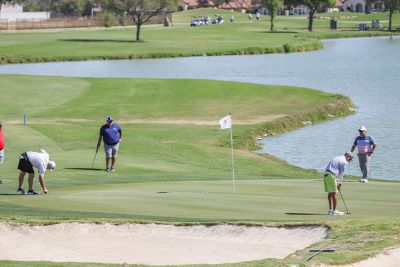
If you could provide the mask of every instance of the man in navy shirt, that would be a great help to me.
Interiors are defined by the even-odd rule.
[[[106,124],[103,125],[100,129],[100,133],[97,145],[97,150],[99,149],[102,139],[104,143],[104,147],[106,158],[106,172],[115,171],[115,165],[117,153],[119,148],[119,144],[122,139],[122,130],[118,124],[114,124],[112,116],[108,116],[106,120]],[[109,166],[111,158],[111,168]]]
[[[371,156],[375,149],[376,149],[377,145],[373,137],[366,134],[367,129],[363,126],[362,125],[359,129],[359,135],[355,140],[351,149],[351,152],[353,152],[357,146],[358,148],[358,155],[360,168],[362,173],[363,177],[359,182],[368,183],[369,164]]]

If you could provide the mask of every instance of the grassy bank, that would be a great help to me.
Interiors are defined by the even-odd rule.
[[[265,132],[278,133],[301,126],[304,120],[318,121],[326,119],[329,115],[342,116],[349,113],[350,101],[345,97],[303,88],[201,80],[127,79],[106,79],[42,77],[2,75],[0,79],[0,95],[14,94],[0,105],[6,140],[6,162],[0,168],[0,175],[5,182],[0,188],[0,211],[2,221],[25,223],[52,223],[73,221],[96,222],[226,223],[241,223],[263,225],[295,225],[324,224],[331,229],[328,238],[314,247],[329,246],[337,249],[337,253],[321,255],[308,263],[348,263],[365,258],[378,252],[383,248],[399,244],[399,203],[397,198],[400,183],[372,181],[367,185],[351,182],[345,183],[343,188],[347,203],[353,214],[339,218],[326,215],[326,194],[322,189],[321,174],[316,171],[297,168],[273,157],[252,153],[247,150],[254,142],[254,136]],[[46,176],[50,195],[34,197],[12,195],[16,189],[18,172],[15,168],[20,152],[44,148],[57,163],[57,171]],[[108,114],[113,115],[124,131],[115,174],[104,172],[104,155],[100,150],[93,169],[90,169],[100,126]],[[228,145],[229,131],[219,129],[218,120],[229,112],[233,115],[236,173],[236,194],[232,187],[230,150]],[[271,266],[307,263],[304,258],[309,254],[306,248],[283,260],[267,260],[236,264],[240,266]],[[33,266],[84,266],[87,264],[55,263],[29,263]],[[1,266],[21,266],[27,263],[0,261]],[[22,125],[23,113],[27,114],[27,126]],[[92,266],[112,266],[93,263]]]
[[[232,55],[295,52],[315,50],[323,47],[319,39],[349,37],[378,36],[395,34],[382,31],[369,31],[361,32],[357,31],[359,22],[371,22],[371,18],[382,20],[383,25],[388,24],[384,19],[387,15],[382,13],[369,16],[362,14],[352,13],[351,16],[344,13],[338,18],[339,30],[329,30],[329,14],[323,14],[315,19],[315,30],[311,33],[306,32],[307,22],[306,16],[279,16],[276,20],[276,32],[269,32],[269,21],[267,16],[262,16],[260,21],[249,22],[246,15],[241,13],[234,13],[236,19],[234,23],[226,22],[224,24],[193,28],[189,27],[189,23],[192,16],[222,14],[227,21],[232,11],[208,9],[199,9],[173,14],[174,27],[168,28],[158,26],[144,27],[142,34],[143,41],[135,43],[135,27],[116,28],[74,29],[39,31],[7,32],[0,32],[0,64],[59,61],[77,61],[81,60],[106,59],[156,58],[165,57]],[[400,15],[394,15],[394,25],[399,24],[400,20]]]
[[[75,170],[70,168],[84,168],[91,160],[98,135],[98,129],[107,114],[112,114],[124,127],[124,147],[120,152],[130,158],[121,167],[124,174],[107,181],[107,176],[102,175],[103,182],[112,183],[125,182],[124,177],[133,175],[128,170],[134,173],[134,182],[153,181],[162,181],[166,178],[174,180],[215,179],[216,177],[229,179],[230,158],[226,156],[229,132],[218,130],[218,120],[229,112],[233,114],[234,128],[234,138],[238,152],[238,167],[242,178],[255,179],[262,177],[293,177],[299,170],[275,159],[262,156],[255,156],[247,151],[248,145],[243,145],[249,138],[249,134],[257,134],[256,129],[263,129],[269,124],[268,131],[277,133],[283,130],[296,128],[302,119],[313,120],[312,115],[316,110],[337,102],[338,96],[308,89],[283,86],[272,86],[243,83],[197,80],[133,79],[100,79],[17,76],[1,76],[1,90],[15,92],[14,96],[1,107],[2,118],[7,128],[8,155],[16,156],[24,149],[36,150],[41,146],[60,154],[61,158],[72,161],[66,171],[72,176],[78,171],[79,175],[86,175],[85,170]],[[348,114],[349,109],[333,108],[321,113],[315,121],[329,113]],[[62,180],[54,184],[61,187],[81,182],[78,178],[75,182]],[[28,127],[21,125],[23,113],[27,114]],[[310,171],[304,171],[300,177],[306,178]],[[98,180],[88,179],[85,183],[98,183]],[[87,159],[83,160],[76,155],[86,155]],[[88,172],[95,177],[99,172]],[[12,169],[10,175],[14,172],[14,165],[10,162]],[[308,113],[310,117],[302,118]],[[272,166],[265,162],[271,162]]]

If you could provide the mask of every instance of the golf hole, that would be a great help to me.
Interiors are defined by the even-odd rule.
[[[232,225],[216,225],[208,226],[204,225],[182,226],[154,224],[96,224],[66,223],[42,226],[1,223],[0,228],[1,244],[5,244],[0,251],[0,260],[32,261],[73,262],[95,262],[100,263],[164,265],[233,263],[271,258],[282,259],[294,252],[305,248],[324,239],[328,231],[326,227],[318,227],[314,226],[283,228],[256,226]]]

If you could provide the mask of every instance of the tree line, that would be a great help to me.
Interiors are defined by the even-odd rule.
[[[140,34],[142,25],[147,22],[153,17],[164,13],[177,11],[178,5],[178,0],[0,0],[0,4],[7,2],[24,4],[26,11],[46,11],[52,14],[60,14],[64,16],[92,16],[93,8],[100,7],[104,12],[109,12],[120,17],[127,17],[131,18],[136,26],[136,40],[140,41]],[[316,12],[323,11],[330,7],[335,7],[336,0],[250,0],[250,7],[244,5],[248,5],[249,1],[241,0],[211,0],[214,6],[218,7],[224,4],[234,3],[238,6],[244,8],[256,9],[260,7],[265,7],[268,9],[270,18],[270,30],[274,31],[274,23],[275,17],[280,9],[293,7],[301,5],[308,7],[309,11],[308,20],[308,30],[312,32],[314,16]],[[382,4],[389,13],[389,26],[388,30],[392,32],[392,19],[393,13],[400,10],[400,0],[366,0],[366,5],[374,4]],[[199,7],[209,5],[209,1],[205,0],[198,0]]]
[[[91,16],[93,8],[97,7],[101,7],[103,11],[111,12],[117,16],[124,17],[130,17],[136,26],[136,41],[140,40],[141,27],[153,17],[163,13],[175,11],[177,10],[178,0],[0,0],[0,5],[6,2],[13,3],[22,3],[28,11],[45,11],[50,12],[53,14],[61,14],[65,16]]]

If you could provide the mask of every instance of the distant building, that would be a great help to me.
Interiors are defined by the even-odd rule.
[[[363,12],[368,13],[374,11],[383,11],[384,9],[382,4],[378,3],[371,3],[369,6],[366,2],[366,0],[336,0],[336,4],[335,7],[331,8],[327,8],[326,11],[330,13],[331,12],[347,11],[350,12]],[[289,14],[292,15],[300,15],[309,14],[309,8],[305,6],[299,5],[301,6],[291,7],[289,10]]]
[[[371,3],[369,6],[366,2],[366,0],[336,0],[336,7],[341,11],[359,12],[363,12],[368,13],[374,11],[383,11],[384,9],[382,4],[380,3]]]
[[[343,11],[358,12],[367,12],[378,10],[383,10],[382,5],[380,4],[373,4],[367,5],[366,0],[336,0],[336,4],[335,7],[326,9],[327,12]],[[248,0],[230,0],[232,1],[223,2],[218,8],[225,9],[229,9],[242,12],[249,11],[253,12],[257,10],[263,14],[268,14],[268,10],[258,5],[253,4],[258,1]],[[209,0],[179,0],[179,11],[185,11],[189,9],[193,9],[203,7],[215,7],[214,1]],[[289,8],[287,15],[302,15],[309,14],[309,8],[302,5]],[[285,10],[282,9],[279,13],[281,14],[285,14]]]
[[[91,9],[91,16],[95,16],[97,14],[101,12],[103,12],[103,10],[102,6],[98,3],[94,3]]]
[[[365,12],[366,5],[366,1],[364,0],[345,0],[347,1],[343,1],[343,11],[360,12]]]
[[[239,11],[250,11],[254,9],[255,8],[253,2],[253,0],[233,0],[231,1],[222,3],[222,4],[218,6],[218,8],[225,9],[229,9]],[[179,1],[178,10],[181,11],[185,11],[189,9],[201,8],[202,7],[216,7],[214,2],[210,0],[181,0]]]
[[[211,3],[211,1],[205,0],[206,1],[192,0],[180,0],[178,4],[178,10],[181,11],[186,11],[189,9],[193,9],[203,7],[209,7]]]
[[[289,9],[289,14],[292,15],[304,15],[308,14],[310,9],[307,6],[301,5],[297,6],[295,6]]]
[[[23,12],[23,5],[21,4],[13,4],[6,2],[8,3],[4,3],[1,5],[0,14],[0,20],[16,21],[17,20],[38,20],[49,19],[50,17],[50,12]]]

